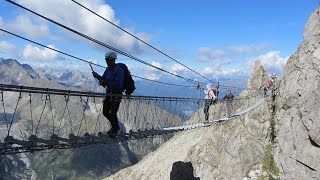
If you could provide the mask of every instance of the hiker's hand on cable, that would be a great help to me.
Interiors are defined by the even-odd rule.
[[[92,72],[93,77],[97,78],[99,75],[99,74],[93,71]]]
[[[96,78],[98,78],[100,75],[94,71],[92,71],[93,76]]]
[[[92,71],[92,73],[95,78],[99,78],[101,76],[99,74],[94,71]]]
[[[104,88],[107,84],[107,82],[105,80],[99,80],[99,84],[103,86]]]

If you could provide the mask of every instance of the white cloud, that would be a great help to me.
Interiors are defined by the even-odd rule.
[[[30,37],[35,38],[46,38],[51,37],[50,35],[49,28],[46,24],[42,23],[36,23],[31,20],[28,16],[24,15],[18,15],[13,21],[9,22],[2,22],[3,25],[6,30],[10,31],[19,32],[18,34],[22,34],[20,33],[26,34]]]
[[[144,77],[151,80],[159,80],[161,76],[159,73],[148,73],[147,75],[146,73]]]
[[[284,74],[283,73],[283,69],[289,57],[281,57],[279,51],[271,51],[267,53],[259,56],[250,60],[249,62],[249,66],[252,67],[254,66],[254,62],[258,60],[260,61],[262,65],[268,73],[276,73],[280,75]]]
[[[205,62],[206,61],[211,61],[216,60],[220,58],[225,56],[225,52],[222,50],[206,47],[200,47],[202,48],[198,48],[198,55],[197,60]]]
[[[187,69],[187,68],[179,64],[176,63],[172,65],[170,69],[170,72],[175,73],[177,73],[179,71],[186,71]]]
[[[3,23],[4,25],[3,20],[3,19],[0,15],[0,26],[3,27]]]
[[[114,46],[127,52],[138,52],[142,50],[141,45],[138,40],[135,39],[126,33],[120,30],[104,20],[85,9],[76,4],[71,1],[59,0],[50,0],[46,1],[30,0],[28,1],[20,0],[19,3],[48,17],[73,29],[107,44]],[[116,19],[115,12],[112,7],[107,4],[102,0],[96,0],[86,1],[82,0],[78,2],[87,7],[106,19],[119,26],[120,26],[120,21]],[[144,33],[135,33],[133,29],[127,28],[123,28],[128,31],[146,41],[148,41],[148,35]],[[68,33],[68,35],[79,40],[84,40],[84,39],[72,33]],[[85,40],[87,42],[89,40]],[[93,46],[97,47],[96,45]]]
[[[15,45],[12,44],[6,41],[0,41],[0,53],[6,54],[11,56],[12,57],[17,58],[17,54]]]
[[[234,68],[218,66],[210,66],[212,67],[207,67],[203,69],[203,75],[207,76],[218,77],[226,77],[242,75],[244,74],[244,69],[242,68]]]
[[[226,77],[235,76],[244,75],[245,73],[243,69],[244,68],[224,68],[226,69],[222,69],[215,72],[215,75],[219,77]]]
[[[54,51],[51,50],[46,48],[42,49],[38,48],[29,44],[23,49],[23,56],[26,60],[30,60],[43,63],[48,63],[48,61],[52,60],[56,60],[58,57],[58,52]],[[53,45],[49,45],[47,46],[56,49]]]
[[[160,71],[158,70],[157,69],[150,66],[145,67],[147,68],[142,68],[142,70],[145,74],[146,72],[150,73],[154,73],[156,71]],[[161,63],[156,61],[152,61],[150,64],[156,67],[161,68],[163,67]]]
[[[204,75],[208,77],[232,77],[246,75],[250,75],[249,73],[251,72],[254,66],[254,62],[258,60],[259,60],[269,74],[274,73],[278,74],[279,75],[283,75],[283,69],[289,57],[281,57],[279,51],[271,51],[269,52],[261,55],[255,58],[249,59],[247,63],[247,66],[241,65],[243,66],[236,65],[238,64],[233,64],[226,61],[215,61],[215,63],[211,66],[203,68],[200,72]]]
[[[227,47],[227,49],[234,53],[243,54],[247,54],[260,52],[265,49],[268,45],[264,43],[259,44],[243,45],[231,46]]]
[[[145,78],[153,80],[159,80],[163,74],[160,70],[158,70],[155,68],[148,66],[140,66],[135,68],[131,68],[128,66],[132,73],[134,75]],[[159,68],[163,68],[163,66],[160,62],[154,61],[153,60],[150,64],[154,66]]]
[[[156,61],[152,61],[151,64],[152,65],[158,67],[158,68],[162,68],[163,67],[161,63]],[[157,70],[155,68],[151,67],[150,66],[150,70]]]

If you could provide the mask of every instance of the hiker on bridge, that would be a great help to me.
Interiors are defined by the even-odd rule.
[[[272,74],[268,80],[268,89],[272,89],[275,88],[275,82],[277,78],[277,77],[275,73],[272,73]]]
[[[222,101],[226,102],[226,106],[227,112],[228,117],[230,117],[232,113],[233,109],[233,100],[234,96],[231,91],[232,90],[228,90],[227,93],[222,100]]]
[[[100,85],[107,88],[106,89],[106,96],[104,100],[103,107],[103,112],[104,116],[108,119],[111,125],[111,129],[107,132],[110,135],[116,135],[120,128],[119,127],[117,113],[118,110],[121,102],[123,89],[123,84],[125,76],[125,73],[123,69],[114,62],[117,58],[117,54],[114,52],[107,52],[105,55],[105,60],[107,64],[107,67],[104,72],[102,76],[101,76],[97,73],[94,70],[92,73],[95,78],[99,80]]]
[[[267,95],[269,88],[268,90],[268,85],[266,84],[264,84],[260,86],[259,90],[262,91],[263,91],[264,97],[267,97]]]
[[[215,104],[217,100],[217,95],[216,97],[217,91],[216,86],[214,89],[209,83],[207,86],[206,84],[206,89],[204,89],[205,97],[204,113],[205,115],[205,122],[208,122],[209,116],[209,109],[210,105]]]

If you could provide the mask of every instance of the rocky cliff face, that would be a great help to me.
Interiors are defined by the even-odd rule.
[[[285,68],[285,75],[280,84],[277,101],[277,106],[276,121],[278,122],[277,129],[277,145],[275,151],[275,159],[279,167],[281,167],[281,174],[284,179],[320,179],[320,118],[320,113],[319,109],[320,105],[320,44],[320,9],[316,9],[309,19],[304,31],[304,39],[295,54],[290,57]]]
[[[320,113],[319,109],[320,105],[320,22],[320,9],[316,9],[312,14],[306,26],[304,33],[304,39],[297,51],[287,62],[283,79],[278,81],[276,87],[260,106],[242,116],[233,119],[213,126],[186,131],[178,133],[156,151],[148,155],[136,165],[125,169],[105,179],[169,179],[173,164],[178,161],[191,162],[194,176],[203,179],[314,179],[320,179]],[[256,63],[252,76],[249,80],[247,90],[240,94],[241,98],[253,93],[267,80],[267,76],[260,64]],[[196,114],[190,122],[199,122]]]

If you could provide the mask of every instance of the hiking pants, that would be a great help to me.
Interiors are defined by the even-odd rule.
[[[232,100],[227,100],[226,103],[227,114],[229,118],[232,114],[233,116],[233,104]]]
[[[113,96],[115,97],[109,96],[107,95],[104,101],[103,108],[103,112],[104,116],[108,119],[111,125],[111,129],[113,130],[117,130],[121,129],[119,127],[117,113],[118,110],[121,102],[122,97],[121,96],[117,97]],[[112,93],[115,94],[122,95],[122,93]]]
[[[205,117],[205,121],[208,121],[209,117],[209,108],[211,104],[211,100],[209,99],[205,99],[204,111]]]

